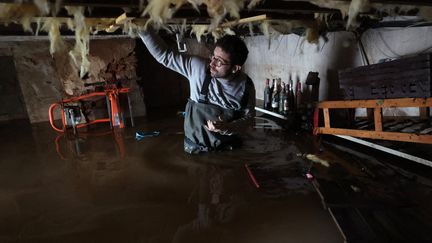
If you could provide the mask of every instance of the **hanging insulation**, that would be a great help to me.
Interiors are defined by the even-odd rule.
[[[149,20],[147,21],[146,26],[151,23],[152,23],[158,27],[162,26],[168,19],[171,19],[176,10],[178,10],[182,5],[186,3],[186,0],[148,0],[148,4],[141,15],[141,16],[145,16],[147,15],[149,16]]]
[[[38,9],[35,5],[31,4],[16,4],[0,3],[0,20],[6,25],[9,23],[20,23],[25,31],[30,32],[34,32],[31,28],[31,22],[32,18],[40,14]]]
[[[225,19],[226,15],[228,15],[233,18],[237,19],[241,18],[239,13],[241,9],[243,9],[245,0],[206,0],[205,3],[207,7],[207,11],[210,17],[212,17],[210,28],[210,30],[217,28],[224,19]]]
[[[46,0],[34,0],[34,2],[35,6],[39,9],[40,13],[45,16],[49,14],[50,12],[50,6],[48,1]]]
[[[308,42],[309,43],[318,44],[319,40],[319,36],[318,31],[316,28],[307,28],[306,31],[306,36],[305,34],[306,39]]]
[[[144,9],[144,0],[139,0],[139,10],[141,13]]]
[[[260,29],[264,36],[268,38],[268,40],[271,36],[270,35],[270,22],[268,21],[263,21],[260,26]]]
[[[208,14],[211,18],[211,23],[209,29],[212,30],[218,27],[220,23],[224,20],[227,15],[231,17],[236,19],[240,18],[240,12],[244,7],[246,0],[149,0],[148,4],[141,15],[142,16],[147,16],[150,18],[147,22],[145,28],[149,23],[153,24],[157,28],[162,27],[168,20],[172,18],[173,14],[182,6],[187,3],[190,3],[194,8],[198,10],[198,6],[202,5],[202,4],[206,5]],[[260,2],[262,0],[254,0],[249,3],[248,7],[251,8]]]
[[[320,7],[324,8],[337,9],[341,12],[342,18],[345,18],[348,14],[349,12],[350,2],[346,1],[330,0],[311,0],[310,2]]]
[[[57,19],[53,18],[49,18],[49,19],[45,21],[42,27],[42,30],[47,32],[49,33],[50,45],[50,53],[52,57],[56,51],[63,50],[65,46],[60,34],[60,30],[61,24]]]
[[[249,21],[248,26],[250,36],[254,36],[255,35],[254,32],[254,28],[252,23],[250,22]]]
[[[226,12],[223,6],[224,2],[225,1],[217,0],[205,0],[204,2],[207,7],[207,11],[210,17],[213,17],[225,15]]]
[[[90,63],[88,60],[89,48],[89,28],[87,27],[83,13],[84,13],[84,7],[65,7],[69,14],[74,16],[75,44],[74,49],[69,52],[70,57],[71,57],[75,64],[80,70],[80,77],[83,78],[87,73],[89,69]]]
[[[63,2],[62,0],[56,0],[56,3],[55,1],[54,7],[52,11],[53,15],[56,16],[60,10],[62,6]]]
[[[192,25],[191,35],[192,34],[194,34],[199,43],[200,41],[201,43],[201,37],[207,34],[208,34],[209,25]]]
[[[37,36],[38,35],[41,28],[41,18],[37,18],[36,24],[37,24],[35,35]]]
[[[21,24],[24,31],[28,32],[33,33],[33,28],[32,30],[31,25],[33,17],[34,16],[29,15],[26,15],[22,16],[20,20],[20,24]]]
[[[347,30],[354,29],[360,26],[357,20],[358,15],[362,12],[366,12],[370,10],[370,7],[369,0],[352,0],[350,5],[349,7],[348,18],[347,22],[346,27]]]
[[[251,0],[247,7],[248,9],[252,9],[253,8],[261,2],[263,0]]]
[[[73,20],[69,18],[66,23],[69,30],[74,31],[75,31],[74,21]]]
[[[315,13],[314,16],[315,19],[326,24],[327,27],[329,25],[328,21],[333,15],[334,14],[326,13]]]
[[[84,20],[89,29],[91,34],[96,34],[100,31],[104,31],[109,32],[105,30],[111,26],[112,26],[113,19],[111,18],[88,18]],[[73,29],[73,21],[72,21],[68,23],[67,22],[68,26],[71,24]],[[118,28],[121,26],[117,26]]]
[[[220,28],[213,30],[211,33],[214,39],[217,40],[221,38],[226,35],[235,35],[235,32],[229,28]]]
[[[138,36],[138,32],[139,28],[137,25],[130,21],[123,23],[122,30],[124,34],[126,34],[132,38],[134,38]]]
[[[244,1],[242,0],[227,0],[223,1],[223,6],[226,13],[229,13],[230,16],[236,19],[239,19],[240,17],[240,11],[243,7],[244,5]]]

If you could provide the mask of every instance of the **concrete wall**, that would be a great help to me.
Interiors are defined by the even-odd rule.
[[[0,122],[15,119],[27,119],[28,117],[23,99],[23,97],[19,83],[17,79],[17,76],[13,58],[10,54],[7,56],[0,56]]]
[[[49,40],[32,40],[22,41],[18,39],[15,41],[0,41],[0,56],[6,56],[13,57],[16,71],[16,76],[20,86],[28,116],[31,123],[46,121],[48,120],[48,109],[51,104],[59,101],[63,98],[84,94],[92,89],[84,86],[85,83],[105,81],[108,77],[106,71],[109,64],[120,65],[124,59],[130,58],[134,53],[135,41],[131,39],[97,40],[90,41],[90,52],[89,59],[91,63],[89,75],[84,79],[79,78],[78,74],[78,70],[71,62],[67,52],[58,53],[51,57],[49,50]],[[117,78],[133,80],[130,84],[133,91],[131,95],[134,108],[134,115],[145,115],[145,107],[136,82],[136,73],[134,64],[129,62]],[[69,47],[73,46],[73,41],[66,41]]]
[[[62,90],[62,86],[57,75],[54,68],[54,64],[49,52],[49,43],[44,41],[29,41],[25,42],[0,42],[0,50],[4,50],[0,55],[12,56],[14,60],[16,72],[16,76],[20,86],[28,116],[31,122],[48,121],[48,108],[50,104],[61,99]]]

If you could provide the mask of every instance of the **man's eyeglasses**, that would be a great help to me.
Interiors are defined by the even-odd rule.
[[[222,60],[218,58],[213,55],[211,55],[209,56],[210,60],[210,61],[214,61],[215,65],[218,67],[220,67],[224,65],[231,65],[230,63],[226,63]]]

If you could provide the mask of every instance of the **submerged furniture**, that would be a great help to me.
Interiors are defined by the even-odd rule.
[[[125,94],[127,97],[132,127],[134,125],[130,99],[128,94],[130,90],[129,88],[118,88],[114,86],[108,86],[102,91],[98,92],[94,92],[87,94],[62,100],[62,101],[52,104],[49,108],[49,120],[53,129],[58,132],[65,132],[67,128],[72,128],[75,134],[77,133],[77,129],[83,127],[93,124],[107,122],[110,124],[110,128],[116,127],[120,128],[124,128],[125,124],[124,119],[124,113],[120,105],[120,94]],[[80,107],[80,102],[85,101],[91,101],[103,99],[105,97],[108,114],[108,118],[100,118],[92,120],[87,120],[83,113],[81,105]],[[62,123],[61,127],[56,126],[54,122],[54,110],[58,107],[60,107]]]

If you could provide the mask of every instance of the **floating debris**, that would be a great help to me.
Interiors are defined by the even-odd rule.
[[[145,138],[150,137],[155,137],[160,135],[160,132],[158,131],[145,132],[137,131],[135,137],[137,141],[139,141]]]
[[[306,158],[314,162],[319,163],[324,166],[327,167],[329,167],[329,162],[320,158],[319,159],[316,155],[308,154],[307,153]]]

